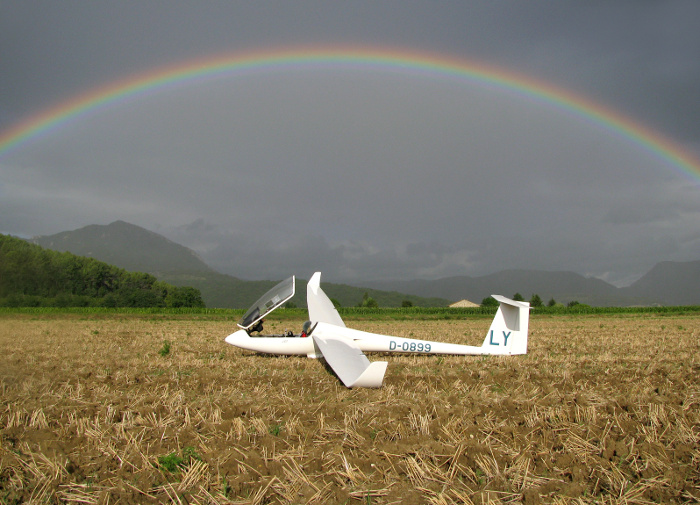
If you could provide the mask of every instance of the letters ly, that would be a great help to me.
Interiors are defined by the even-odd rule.
[[[505,333],[507,332],[503,331],[504,339],[504,346],[507,346],[507,341],[511,334],[511,332]]]
[[[489,344],[494,346],[498,346],[501,345],[497,342],[494,342],[493,337],[493,330],[490,330],[490,335]],[[509,332],[503,331],[504,342],[503,346],[507,346],[507,342],[512,332]]]

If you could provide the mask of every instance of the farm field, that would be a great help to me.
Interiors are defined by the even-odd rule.
[[[700,501],[700,317],[694,315],[531,316],[528,355],[512,357],[470,357],[370,354],[369,359],[390,361],[382,390],[347,390],[319,359],[262,356],[224,344],[223,338],[235,329],[235,320],[220,316],[32,314],[0,313],[0,503],[175,503],[328,504],[613,503],[695,503]],[[386,334],[480,345],[490,323],[490,316],[469,319],[391,321],[363,319],[348,322],[351,327]],[[273,320],[266,324],[267,331],[299,330],[303,321]]]

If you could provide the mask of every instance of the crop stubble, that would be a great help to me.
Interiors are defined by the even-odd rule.
[[[194,503],[611,503],[694,502],[700,499],[700,319],[692,316],[533,316],[528,355],[515,357],[369,356],[390,361],[382,390],[346,390],[321,361],[297,357],[262,356],[226,345],[222,339],[235,328],[231,321],[204,317],[29,315],[0,315],[0,501],[5,502],[155,503],[159,502]],[[387,334],[479,345],[489,325],[487,318],[465,320],[393,321],[355,320],[353,327]],[[299,328],[302,322],[269,322],[270,329]],[[171,342],[170,353],[164,353],[164,340]]]

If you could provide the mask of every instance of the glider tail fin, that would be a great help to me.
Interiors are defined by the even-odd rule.
[[[498,295],[492,295],[500,304],[482,346],[486,354],[499,354],[504,355],[527,354],[527,347],[530,303],[517,301]]]

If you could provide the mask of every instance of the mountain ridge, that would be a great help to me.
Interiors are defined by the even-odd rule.
[[[599,279],[586,277],[571,271],[554,271],[509,269],[478,277],[464,276],[447,277],[434,280],[425,280],[403,281],[396,283],[389,281],[368,283],[369,286],[378,289],[394,289],[409,293],[421,292],[428,296],[440,296],[456,300],[464,298],[476,303],[493,294],[502,294],[512,296],[519,292],[527,301],[534,293],[541,297],[544,303],[553,298],[556,302],[565,303],[575,301],[592,305],[619,305],[640,304],[646,301],[637,298],[631,293],[623,298],[617,293],[618,288]]]
[[[519,292],[526,300],[536,293],[545,304],[551,299],[564,304],[574,301],[599,306],[662,305],[700,305],[700,261],[686,262],[659,262],[646,274],[630,286],[619,288],[598,278],[587,277],[572,271],[559,271],[508,269],[481,276],[455,276],[432,280],[376,281],[340,284],[324,283],[324,289],[345,306],[357,305],[365,291],[382,306],[396,306],[406,299],[417,305],[445,306],[451,302],[466,299],[478,303],[492,294],[513,295]],[[207,265],[195,252],[156,233],[122,221],[116,221],[108,225],[90,225],[80,229],[32,239],[34,243],[53,249],[91,256],[127,269],[148,272],[165,281],[178,286],[192,286],[200,290],[207,306],[245,308],[255,297],[251,292],[263,292],[273,286],[275,281],[246,281],[216,271]],[[305,306],[303,286],[299,286],[294,302],[299,306]]]
[[[551,299],[564,304],[574,301],[599,306],[674,305],[700,305],[700,261],[682,262],[659,262],[651,270],[630,286],[619,288],[600,279],[581,275],[572,271],[553,271],[516,269],[504,270],[478,277],[456,276],[432,280],[388,281],[371,281],[364,284],[375,289],[392,289],[407,293],[421,293],[425,296],[438,296],[456,300],[464,298],[477,303],[494,293],[509,296],[519,293],[527,300],[536,293],[546,303]]]
[[[66,231],[51,235],[34,237],[30,241],[43,247],[63,252],[66,251],[83,256],[96,258],[132,271],[141,271],[150,273],[187,272],[213,272],[214,270],[204,263],[194,251],[154,232],[126,222],[119,220],[106,225],[89,225],[73,231]],[[150,254],[144,255],[134,244],[138,244],[141,249],[148,249]]]
[[[246,308],[263,293],[279,281],[266,280],[248,281],[218,272],[204,263],[194,251],[147,229],[122,221],[116,221],[107,225],[89,225],[79,229],[46,236],[36,236],[29,241],[46,248],[94,258],[131,271],[146,272],[165,282],[178,286],[190,286],[200,290],[207,307],[234,308]],[[405,299],[417,306],[446,306],[450,301],[437,297],[427,297],[342,284],[324,283],[324,290],[343,306],[353,306],[361,301],[365,292],[377,301],[380,306],[400,306]],[[292,302],[299,306],[306,306],[306,291],[302,279],[297,279],[297,292]]]
[[[638,296],[642,296],[656,299],[661,305],[679,305],[700,304],[700,261],[680,262],[665,261],[656,264],[650,271],[631,285],[621,289],[624,293],[631,292]],[[690,282],[694,288],[691,293],[685,288]]]

